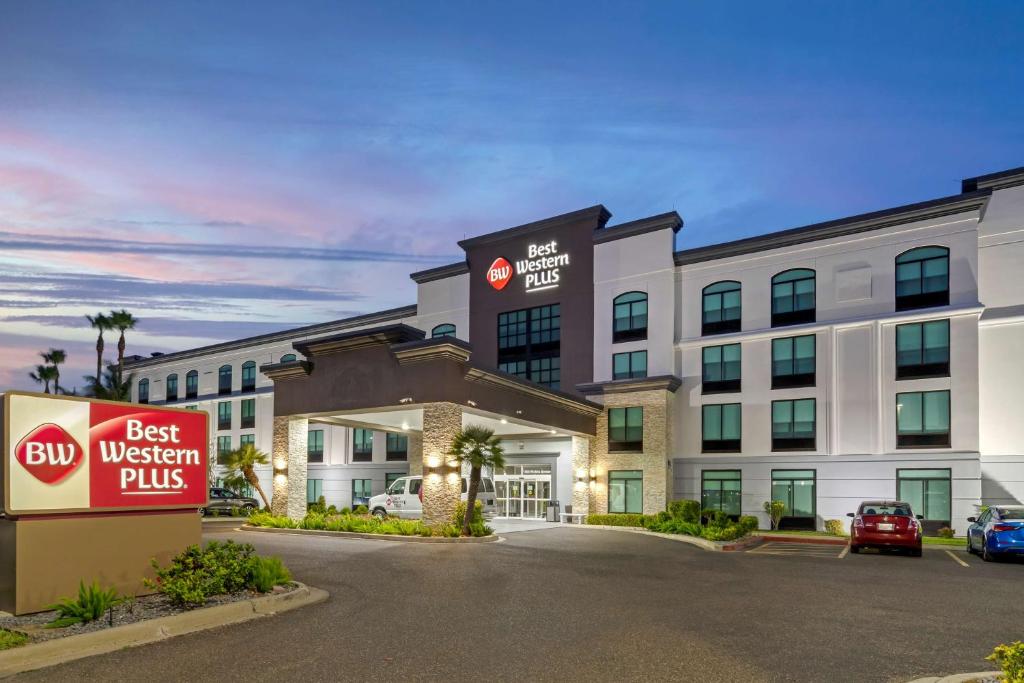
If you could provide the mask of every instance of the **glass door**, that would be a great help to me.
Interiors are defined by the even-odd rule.
[[[509,465],[494,472],[497,517],[510,518],[541,519],[545,517],[547,505],[551,496],[551,465]]]
[[[784,502],[783,516],[779,523],[779,529],[807,529],[812,530],[816,528],[816,482],[814,470],[772,470],[772,500]]]
[[[951,469],[903,469],[897,471],[897,498],[901,501],[909,503],[914,514],[924,516],[923,528],[925,533],[934,534],[941,528],[951,526]]]

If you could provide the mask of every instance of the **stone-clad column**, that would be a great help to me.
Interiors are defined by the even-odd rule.
[[[272,445],[273,489],[271,506],[273,514],[299,520],[306,515],[308,430],[308,419],[284,416],[274,418]]]
[[[590,460],[590,437],[571,436],[572,466],[574,479],[572,501],[573,513],[589,514],[590,486],[589,482]]]
[[[422,452],[423,494],[423,522],[430,526],[438,526],[450,522],[461,494],[461,484],[458,466],[449,466],[447,453],[455,436],[462,429],[462,411],[460,406],[452,403],[433,403],[423,406]]]
[[[423,467],[422,448],[422,434],[418,432],[409,432],[407,435],[407,450],[408,474],[414,476],[422,474]]]

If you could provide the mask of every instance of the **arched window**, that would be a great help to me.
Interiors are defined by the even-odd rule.
[[[941,246],[927,246],[912,249],[901,254],[896,259],[896,310],[899,311],[949,305],[949,249]]]
[[[706,335],[741,331],[741,286],[739,282],[733,281],[721,281],[709,285],[702,290],[702,334]]]
[[[176,401],[178,397],[178,374],[171,374],[166,377],[165,385],[166,391],[165,400],[168,402]]]
[[[224,365],[219,368],[218,375],[218,394],[221,395],[230,394],[232,390],[232,365]]]
[[[138,383],[138,391],[137,402],[141,404],[145,404],[149,402],[149,379],[141,379]]]
[[[293,362],[297,360],[297,356],[293,353],[288,353],[290,354],[285,354],[280,357],[280,363]]]
[[[185,399],[195,399],[198,395],[198,390],[199,378],[197,370],[191,370],[186,375],[186,390]]]
[[[441,324],[434,327],[431,332],[431,338],[446,337],[456,337],[456,328],[454,324],[445,324]]]
[[[772,279],[772,327],[812,322],[816,320],[815,271],[808,269],[791,269],[777,274]]]
[[[648,303],[648,294],[641,292],[627,292],[616,297],[613,301],[613,342],[643,340],[647,338]]]
[[[248,361],[242,364],[241,392],[250,392],[255,390],[256,380],[256,363],[253,361]]]

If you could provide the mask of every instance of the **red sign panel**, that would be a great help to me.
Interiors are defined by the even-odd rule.
[[[498,291],[502,290],[508,283],[511,279],[513,275],[513,267],[504,257],[497,257],[487,271],[486,276],[488,283]]]
[[[10,514],[201,507],[207,503],[208,450],[207,417],[205,412],[30,394],[5,394],[3,406],[3,508]]]

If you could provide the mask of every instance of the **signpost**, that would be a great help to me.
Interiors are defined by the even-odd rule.
[[[3,452],[0,511],[0,609],[22,613],[36,611],[77,590],[79,580],[96,581],[130,595],[143,592],[142,578],[151,576],[150,558],[165,563],[188,545],[201,542],[201,523],[196,509],[208,503],[208,417],[205,412],[11,391],[3,396],[0,432]]]

